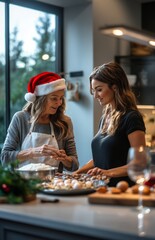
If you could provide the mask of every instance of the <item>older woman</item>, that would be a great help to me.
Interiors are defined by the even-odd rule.
[[[65,101],[64,96],[66,87],[65,80],[55,73],[51,72],[43,72],[31,78],[28,84],[28,93],[25,94],[25,98],[28,103],[24,107],[21,111],[15,113],[10,124],[1,154],[2,165],[18,160],[21,166],[30,163],[45,163],[50,165],[59,167],[62,170],[64,166],[68,170],[73,171],[77,170],[79,165],[77,156],[72,123],[71,119],[65,115]]]

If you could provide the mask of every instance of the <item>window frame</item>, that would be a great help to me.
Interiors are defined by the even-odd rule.
[[[9,5],[11,4],[32,9],[39,10],[43,11],[48,13],[57,15],[57,19],[56,26],[57,26],[56,31],[57,46],[56,50],[57,56],[56,68],[56,72],[63,72],[63,9],[62,7],[58,7],[51,4],[44,3],[36,1],[28,0],[3,0],[1,1],[5,3],[5,55],[6,59],[5,72],[5,112],[4,120],[5,124],[5,131],[7,134],[7,130],[11,120],[11,110],[10,106],[11,100],[10,94],[11,96],[10,81],[10,52],[10,42],[9,35],[10,31],[9,26]]]

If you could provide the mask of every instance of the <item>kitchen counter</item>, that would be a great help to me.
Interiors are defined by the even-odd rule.
[[[18,205],[4,204],[0,204],[0,240],[43,240],[52,239],[57,240],[74,240],[78,239],[82,240],[86,239],[93,240],[101,239],[122,240],[150,239],[155,239],[155,229],[154,225],[155,215],[155,208],[151,208],[151,212],[144,216],[140,215],[138,216],[137,212],[133,210],[133,207],[90,204],[88,201],[88,195],[82,196],[67,196],[63,197],[51,196],[46,196],[46,198],[59,198],[59,203],[41,203],[39,199],[31,202]],[[41,193],[38,197],[42,197]]]

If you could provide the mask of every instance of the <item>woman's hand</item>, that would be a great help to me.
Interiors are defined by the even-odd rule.
[[[59,150],[57,153],[57,155],[56,160],[61,161],[64,165],[66,167],[70,168],[72,165],[72,158],[66,154],[65,150]]]
[[[87,173],[91,175],[96,175],[100,174],[105,176],[108,177],[112,178],[113,177],[120,177],[127,176],[127,165],[122,166],[117,168],[108,169],[110,170],[101,169],[97,167],[96,167],[88,171]]]
[[[47,156],[49,156],[55,158],[59,156],[59,149],[53,147],[49,145],[44,144],[44,145],[34,148],[32,148],[32,157]]]
[[[88,173],[90,175],[97,175],[101,174],[102,175],[106,175],[106,170],[98,168],[99,167],[95,167],[95,168],[88,170],[87,174]]]
[[[65,166],[70,168],[72,164],[72,158],[66,154],[65,150],[60,150],[49,145],[43,145],[43,146],[35,148],[34,151],[36,155],[37,153],[37,156],[49,156],[60,162],[62,162],[64,165]]]
[[[34,148],[23,150],[19,152],[18,157],[19,160],[24,160],[37,157],[41,157],[45,156],[46,157],[48,156],[55,159],[56,160],[63,163],[66,167],[70,168],[72,164],[72,158],[66,154],[65,150],[60,150],[49,145],[44,144],[44,145]]]
[[[87,172],[87,174],[92,175],[92,176],[95,175],[101,175],[106,177],[110,177],[111,178],[112,177],[112,173],[111,170],[107,170],[96,167],[92,169]]]

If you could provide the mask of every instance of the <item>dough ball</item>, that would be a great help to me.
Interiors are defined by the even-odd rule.
[[[111,193],[114,194],[120,194],[122,192],[121,189],[120,189],[116,187],[112,187],[111,189]]]
[[[106,193],[107,191],[107,187],[106,186],[102,186],[102,187],[97,188],[97,192],[100,193]]]
[[[138,189],[138,185],[135,185],[131,187],[131,191],[133,194],[137,194],[139,192]]]
[[[72,187],[74,188],[72,189],[82,189],[82,184],[79,182],[75,183],[74,183]]]
[[[71,184],[71,180],[70,179],[66,179],[65,181],[64,179],[64,185],[66,185]]]
[[[150,192],[150,187],[148,186],[144,186],[142,194],[145,195],[149,195],[151,191]]]
[[[91,188],[92,186],[92,182],[90,181],[86,181],[85,184],[86,188]]]
[[[117,183],[116,187],[122,191],[123,192],[124,192],[128,189],[129,185],[128,182],[124,181],[121,181]]]

